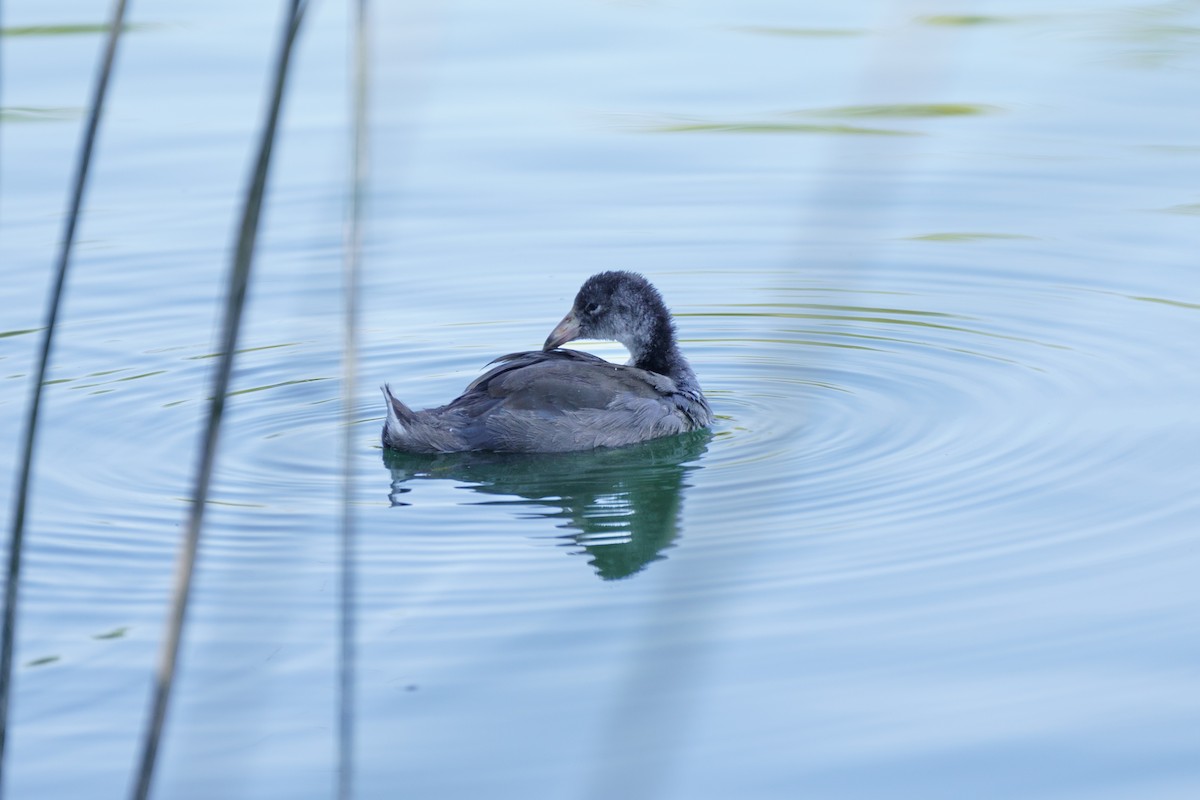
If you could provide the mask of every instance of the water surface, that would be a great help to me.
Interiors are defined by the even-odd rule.
[[[1200,10],[1194,3],[1009,4],[997,15],[944,5],[861,3],[825,8],[711,1],[689,4],[488,4],[379,9],[360,385],[355,386],[355,510],[360,528],[357,777],[360,797],[1192,798],[1200,790],[1197,607],[1200,292],[1197,288]],[[194,468],[221,289],[282,5],[137,3],[121,50],[46,395],[22,594],[8,784],[12,797],[122,796],[130,780]],[[301,37],[223,440],[156,797],[330,797],[334,784],[339,477],[340,265],[347,126],[345,17],[337,4],[317,4]],[[378,448],[383,381],[416,407],[446,402],[495,355],[538,346],[588,274],[608,267],[641,270],[662,290],[719,419],[712,433],[629,450],[546,458],[403,457]],[[0,194],[0,446],[15,455],[43,302],[106,4],[69,0],[5,8]],[[0,460],[0,492],[12,492],[14,459]]]

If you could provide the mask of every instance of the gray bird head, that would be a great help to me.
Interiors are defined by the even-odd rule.
[[[625,271],[608,271],[591,276],[579,290],[571,310],[555,328],[545,342],[542,350],[551,350],[573,340],[582,338],[618,341],[628,349],[635,364],[644,360],[649,353],[669,350],[674,344],[673,326],[670,315],[658,291],[641,275]]]

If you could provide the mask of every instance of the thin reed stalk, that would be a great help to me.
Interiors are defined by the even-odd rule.
[[[350,156],[349,197],[346,224],[344,263],[344,313],[342,403],[342,487],[339,685],[338,694],[338,798],[348,800],[353,796],[353,781],[355,674],[355,523],[353,508],[354,418],[354,390],[357,380],[357,337],[362,239],[362,217],[367,156],[367,120],[369,45],[367,34],[367,0],[355,0],[352,91],[352,126]]]
[[[655,598],[646,606],[640,644],[634,648],[626,676],[614,696],[610,713],[583,797],[597,799],[619,797],[625,800],[649,800],[668,794],[672,767],[683,745],[693,712],[689,697],[702,690],[703,672],[713,655],[700,626],[715,624],[720,617],[719,594],[702,594],[688,604],[686,616],[674,618],[671,604],[685,585],[717,581],[714,564],[698,560],[672,570]],[[901,69],[914,51],[914,26],[888,25],[888,35],[876,37],[865,58],[859,91],[865,104],[886,83],[904,88],[908,96],[922,97],[935,73],[915,74]],[[870,264],[868,249],[885,240],[878,233],[887,229],[887,214],[899,204],[898,188],[917,148],[916,137],[895,137],[882,164],[890,169],[889,180],[872,182],[869,203],[856,203],[857,226],[876,235],[859,237],[857,263]],[[861,165],[863,141],[855,137],[837,137],[827,152],[825,170],[818,172],[805,226],[817,231],[823,223],[821,214],[857,190],[843,179],[848,169]],[[918,4],[910,0],[892,0],[881,7],[893,21],[914,19],[919,13]],[[660,631],[670,624],[677,647],[661,648]],[[950,54],[920,41],[922,59]],[[748,569],[750,565],[722,560],[718,567],[723,571]],[[843,354],[830,348],[827,358],[842,358]],[[852,286],[855,276],[845,275],[844,286]],[[804,258],[793,258],[792,264],[802,265]]]
[[[43,324],[37,365],[31,387],[18,472],[18,484],[15,497],[7,564],[2,629],[0,633],[0,797],[4,792],[4,769],[12,678],[12,665],[16,628],[16,615],[22,552],[42,391],[47,374],[72,251],[86,187],[92,155],[127,7],[126,0],[114,0],[107,38],[99,63],[87,120],[81,140],[57,262]]]
[[[3,78],[6,73],[3,66],[5,49],[3,42],[3,35],[0,35],[0,117],[3,113]],[[3,2],[0,0],[0,31],[3,31]],[[0,212],[2,212],[3,185],[0,181]],[[2,152],[2,144],[3,140],[2,127],[0,127],[0,152]],[[0,218],[2,218],[2,213],[0,213]]]
[[[276,136],[292,51],[307,4],[306,0],[288,0],[284,31],[275,65],[268,109],[258,142],[257,155],[245,197],[228,284],[221,334],[220,357],[214,374],[209,411],[199,459],[185,536],[178,561],[167,633],[164,639],[132,797],[141,800],[148,797],[176,670],[178,655],[205,508],[207,503],[219,434],[228,391],[273,147]]]

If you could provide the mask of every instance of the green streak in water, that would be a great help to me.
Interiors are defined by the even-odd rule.
[[[60,660],[60,656],[54,655],[35,659],[30,661],[25,664],[26,667],[37,667],[53,663]]]
[[[225,395],[229,397],[259,392],[289,386],[332,380],[323,376],[318,378],[298,379],[289,380],[267,385],[247,388],[229,392]],[[191,401],[190,397],[165,403],[160,407],[168,408],[184,404]]]
[[[300,343],[285,343],[257,346],[255,347],[241,348],[235,351],[238,354],[269,350],[273,349],[297,346]],[[223,353],[207,353],[188,357],[188,360],[202,360],[220,357]]]
[[[18,26],[0,28],[0,36],[11,37],[31,37],[98,34],[109,32],[110,25],[106,23],[79,23],[73,24]],[[155,26],[147,24],[126,24],[121,29],[125,32],[144,30]]]
[[[876,290],[865,291],[858,289],[839,288],[820,286],[783,286],[769,285],[762,288],[766,291],[778,294],[782,293],[795,294],[852,294],[857,296],[866,294],[870,295],[897,296],[913,296],[912,292]]]
[[[0,123],[31,123],[68,121],[78,118],[82,113],[82,109],[75,108],[35,107],[8,107],[0,109]]]
[[[905,238],[910,241],[961,242],[966,242],[986,240],[1036,240],[1037,237],[1019,234],[976,232],[947,232],[943,233],[936,233],[910,237]]]
[[[1152,297],[1148,296],[1128,296],[1131,300],[1167,305],[1180,308],[1196,310],[1200,310],[1200,304],[1190,303],[1163,298]]]
[[[891,314],[913,316],[961,319],[971,319],[966,316],[944,312],[925,311],[882,307],[868,307],[834,304],[808,303],[777,303],[745,303],[723,304],[718,307],[725,308],[782,308],[803,309],[825,311],[837,311],[852,312],[856,314]],[[703,313],[685,313],[676,313],[676,316],[707,316]]]
[[[818,38],[851,37],[864,35],[865,31],[852,29],[833,29],[765,26],[735,26],[733,30],[746,33],[761,35],[785,37]]]
[[[129,629],[128,627],[119,627],[108,632],[100,634],[93,635],[92,638],[98,640],[111,640],[121,638],[125,636]]]
[[[810,314],[783,312],[709,312],[711,313],[693,315],[714,318],[727,317],[796,319],[906,326],[980,336],[988,338],[1025,343],[1058,350],[1072,350],[1068,346],[1049,343],[1027,338],[997,333],[960,326],[942,324],[916,319],[906,319],[883,316],[861,315]]]
[[[747,343],[760,344],[775,344],[793,346],[816,347],[822,347],[879,352],[880,348],[863,345],[817,339],[785,338],[773,337],[739,337],[735,338],[709,337],[703,341],[710,344],[714,343],[733,344],[738,345]],[[783,329],[779,333],[812,334],[820,335],[820,332]],[[874,337],[881,339],[885,337]]]
[[[269,507],[265,504],[247,503],[229,501],[215,500],[210,498],[205,500],[205,505],[236,508],[255,509],[264,509]],[[189,497],[177,497],[173,499],[188,504],[192,503],[193,499]]]
[[[762,134],[821,134],[867,136],[912,136],[923,135],[917,132],[856,126],[776,122],[732,122],[696,121],[657,125],[644,129],[651,132],[664,133],[714,132],[721,133]]]
[[[167,370],[156,370],[150,372],[116,378],[112,380],[93,382],[85,384],[80,384],[74,387],[76,389],[85,389],[112,385],[116,383],[133,381],[148,377],[151,377],[167,373]],[[90,374],[84,377],[102,377],[128,371],[129,368],[119,368],[121,369],[109,370]],[[97,394],[102,392],[93,392],[90,394]]]
[[[310,378],[308,379],[298,379],[290,380],[268,385],[237,390],[229,392],[227,396],[233,396],[252,393],[288,386],[331,380],[328,378]]]
[[[947,14],[945,15],[934,15],[918,17],[918,21],[927,25],[942,26],[978,26],[983,25],[1006,24],[1018,21],[1018,17],[986,15],[961,15]]]
[[[1142,149],[1174,155],[1190,155],[1200,153],[1200,145],[1183,145],[1164,144],[1160,145],[1143,145]]]
[[[166,370],[158,370],[131,376],[128,376],[116,379],[114,382],[123,382],[136,380],[147,377],[150,377],[166,373]]]
[[[846,106],[793,112],[797,115],[881,118],[928,118],[966,116],[975,116],[1000,112],[1001,108],[993,105],[960,103],[914,103],[912,104],[887,104]]]
[[[1161,25],[1144,25],[1131,28],[1126,32],[1129,38],[1165,43],[1177,39],[1183,39],[1200,38],[1200,26],[1163,24]]]
[[[33,329],[27,329],[7,331],[0,331],[0,338],[12,337],[13,336],[25,335],[36,332],[41,330],[41,328],[35,328]]]
[[[1200,203],[1194,203],[1192,204],[1184,204],[1172,206],[1162,210],[1167,213],[1186,215],[1200,215]]]

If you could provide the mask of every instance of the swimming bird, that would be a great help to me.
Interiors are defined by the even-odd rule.
[[[414,411],[396,398],[386,384],[382,389],[387,402],[387,416],[382,435],[383,445],[400,451],[421,452],[495,451],[500,452],[561,452],[621,446],[709,427],[714,416],[691,367],[677,345],[674,322],[658,291],[642,275],[625,271],[607,271],[588,278],[581,287],[570,310],[548,336],[541,351],[517,352],[494,359],[496,366],[470,384],[460,397],[440,407]],[[615,340],[625,346],[631,357],[627,365],[616,364],[584,352],[557,348],[578,338]]]

